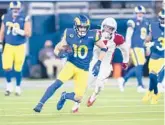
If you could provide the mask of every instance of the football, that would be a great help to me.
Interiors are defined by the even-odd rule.
[[[62,50],[69,52],[72,52],[73,51],[71,47],[68,45],[63,45],[62,48]]]

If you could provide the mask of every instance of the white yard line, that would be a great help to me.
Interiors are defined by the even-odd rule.
[[[106,99],[117,99],[115,98],[119,99],[123,99],[127,98],[132,99],[139,99],[139,95],[135,96],[118,96],[114,95],[116,96],[100,96],[99,99],[103,99],[101,98]],[[31,96],[33,97],[29,96],[24,96],[22,97],[23,96],[19,97],[13,98],[15,97],[11,98],[13,97],[3,97],[4,100],[15,100],[28,99],[32,99],[30,100],[35,99],[40,99],[40,96]],[[56,94],[55,97],[51,97],[53,98],[55,98],[61,95],[56,96]],[[85,97],[84,95],[84,98],[88,98],[87,94]],[[162,99],[164,95],[162,95],[161,97]]]
[[[165,106],[163,105],[147,105],[143,104],[145,105],[125,105],[127,106],[123,105],[118,105],[104,106],[93,106],[92,109],[94,109],[97,108],[95,109],[102,108],[132,108],[130,107],[134,108],[139,107],[144,108],[149,107],[156,108]],[[8,111],[12,110],[10,111],[17,110],[22,110],[20,111],[24,110],[24,111],[28,110],[26,111],[31,110],[32,107],[28,108],[16,108],[10,109],[0,108],[0,111]],[[52,109],[52,107],[48,107],[44,108],[44,110],[48,109]],[[89,107],[83,106],[80,107],[83,108],[87,108]]]
[[[72,120],[68,120],[64,121],[66,120],[58,121],[30,121],[26,122],[28,121],[24,122],[6,122],[5,124],[15,125],[22,124],[48,124],[46,125],[50,124],[54,124],[53,123],[55,124],[66,123],[68,124],[69,123],[82,123],[97,122],[102,122],[100,123],[105,122],[125,122],[140,121],[138,122],[143,121],[161,121],[159,120],[163,121],[165,119],[158,118],[156,119],[120,119],[106,120],[76,120],[70,121]]]
[[[139,99],[121,99],[123,100],[119,99],[115,99],[111,101],[107,99],[103,99],[101,98],[98,100],[106,102],[141,102],[141,100]],[[17,101],[13,103],[9,102],[0,102],[0,105],[4,105],[13,104],[11,105],[20,104],[32,104],[37,102],[35,101],[28,101],[14,100]],[[50,102],[47,104],[54,104],[55,102],[55,100],[59,100],[58,99],[54,99],[54,102]],[[165,100],[161,99],[158,101],[161,102]]]
[[[10,100],[14,99],[12,100],[23,99],[27,98],[30,99],[28,98],[33,99],[38,99],[42,96],[41,95],[35,96],[28,96],[24,95],[26,96],[23,95],[20,97],[13,98],[15,97],[11,98],[13,97],[4,97],[2,98],[6,100]],[[123,98],[121,99],[126,98],[130,98],[134,99],[139,98],[139,95],[135,96],[119,96],[113,95],[115,96],[101,96],[98,98],[108,98],[106,99],[110,98],[114,98],[112,99],[117,98]],[[83,97],[88,98],[88,96],[86,95]],[[58,96],[60,96],[59,94]],[[56,95],[55,96],[56,98]]]
[[[66,112],[61,113],[59,112],[58,114],[56,113],[55,112],[50,114],[50,113],[45,114],[41,113],[40,114],[36,113],[22,114],[21,113],[16,115],[10,115],[6,114],[0,115],[0,117],[18,117],[33,116],[49,116],[64,115],[78,115],[76,116],[81,115],[79,116],[86,115],[94,115],[92,116],[99,115],[103,115],[118,114],[134,114],[149,113],[164,113],[164,111],[140,111],[136,112],[132,111],[133,112],[106,112],[92,113],[79,113],[75,114]]]

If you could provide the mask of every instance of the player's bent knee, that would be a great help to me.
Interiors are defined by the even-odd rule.
[[[22,70],[22,68],[15,68],[13,69],[17,72],[21,72]]]
[[[18,65],[15,65],[14,70],[18,72],[22,71],[22,66]]]
[[[78,102],[82,102],[81,101],[83,97],[84,96],[76,96],[74,97],[76,101],[77,100]]]

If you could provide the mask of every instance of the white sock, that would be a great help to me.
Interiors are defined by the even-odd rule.
[[[16,86],[15,92],[19,94],[21,94],[21,90],[20,86]]]
[[[80,107],[80,103],[76,102],[75,103],[72,109],[73,110],[75,110]]]
[[[13,86],[12,82],[8,82],[10,83],[6,83],[6,91],[8,91],[12,92],[13,90]]]

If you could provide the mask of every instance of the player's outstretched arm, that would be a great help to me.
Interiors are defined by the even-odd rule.
[[[24,27],[25,35],[26,37],[30,37],[32,33],[31,22],[29,18],[30,17],[25,17],[28,19],[25,19],[26,23],[25,21]]]
[[[64,50],[65,48],[63,47],[67,46],[67,42],[66,41],[62,39],[55,47],[54,51],[55,55],[59,55],[60,51]]]
[[[98,60],[94,66],[92,70],[93,73],[91,73],[95,76],[97,76],[99,73],[101,62],[105,56],[107,51],[107,47],[106,46],[103,42],[102,40],[98,40],[100,41],[96,42],[96,44],[101,50],[100,54],[98,58]]]
[[[123,69],[127,70],[126,69],[128,68],[129,56],[129,51],[130,47],[129,49],[130,45],[129,47],[128,43],[124,42],[122,44],[118,45],[118,47],[121,51],[123,59],[123,64],[122,65]]]
[[[96,42],[96,46],[98,46],[101,50],[98,60],[102,61],[105,56],[105,55],[107,51],[108,50],[106,46],[102,40],[100,40]]]
[[[128,26],[126,32],[126,44],[127,42],[129,49],[131,46],[131,40],[134,30],[135,24],[133,20],[128,20],[127,25]]]
[[[4,14],[1,18],[2,22],[1,24],[0,35],[0,43],[2,46],[2,43],[4,39],[5,26],[3,21],[4,19]]]
[[[61,41],[55,46],[54,52],[56,56],[59,56],[62,50],[65,51],[65,49],[68,49],[66,48],[68,45],[66,41],[66,31],[65,29],[64,34]],[[66,55],[64,54],[63,52],[64,56]]]
[[[0,43],[1,45],[4,39],[4,35],[5,27],[3,22],[1,23],[0,36]]]
[[[2,51],[3,45],[4,35],[5,27],[3,22],[1,23],[0,36],[0,51]]]

